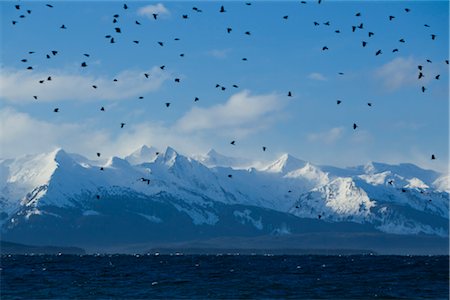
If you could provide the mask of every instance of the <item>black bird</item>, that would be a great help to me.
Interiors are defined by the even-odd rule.
[[[125,123],[121,123],[121,128],[123,128],[126,124]]]
[[[52,77],[50,75],[47,79],[47,81],[51,81],[52,79]]]
[[[140,178],[141,181],[146,182],[147,182],[148,185],[150,183],[150,179],[148,179],[141,177],[143,178]]]
[[[219,83],[218,85],[217,83],[215,87],[217,88],[220,87]]]
[[[162,46],[164,45],[163,42],[158,42],[159,45]]]
[[[33,67],[29,66],[28,68],[27,66],[27,70],[33,70]]]
[[[290,97],[292,97],[292,95],[291,91],[289,91],[287,96]]]
[[[389,180],[388,183],[388,184],[393,185],[393,180]]]
[[[315,26],[319,26],[320,24],[319,23],[315,21],[314,24]]]
[[[418,69],[421,70],[423,69],[423,66],[422,65],[418,65]]]
[[[22,18],[25,18],[25,15],[21,15],[18,17]]]
[[[132,41],[136,44],[139,44],[139,41],[137,40]]]
[[[402,188],[402,192],[405,193],[406,191],[406,189]]]
[[[432,41],[433,40],[435,40],[436,36],[435,34],[431,34]]]
[[[33,98],[37,100],[39,98],[37,96],[33,96]]]
[[[398,42],[405,43],[405,40],[403,38],[399,40],[400,41]]]
[[[234,140],[230,142],[231,145],[235,145],[235,140]]]
[[[419,72],[418,79],[422,79],[420,78],[424,77],[423,73],[421,72]]]
[[[50,55],[47,54],[46,57],[48,59],[50,59]]]
[[[343,102],[341,100],[337,100],[337,105],[341,104]]]
[[[83,54],[84,56],[89,57],[91,56],[88,54]],[[56,51],[55,50],[55,52],[56,52]]]
[[[340,75],[344,75],[344,73],[342,72],[337,73]]]
[[[389,20],[392,21],[395,17],[396,16],[389,16]]]
[[[116,27],[115,30],[116,33],[121,33],[121,29],[118,27]]]
[[[361,13],[359,12],[354,15],[358,17],[361,16]]]
[[[111,35],[106,35],[105,38],[111,38]]]
[[[188,19],[188,15],[182,15],[183,20],[184,19]]]
[[[12,23],[13,25],[17,24],[17,21],[14,21],[13,19]]]
[[[421,89],[423,93],[427,90],[426,89],[423,85]]]
[[[246,2],[246,5],[250,6],[252,4],[250,2]]]
[[[86,61],[85,63],[84,61],[81,65],[81,67],[87,67]]]
[[[124,4],[123,8],[126,10],[127,8],[128,10],[128,8],[127,4]]]
[[[266,151],[267,148],[264,146],[262,148],[263,151]]]
[[[321,219],[322,216],[319,214],[318,217],[318,219]]]
[[[366,104],[370,107],[372,106],[372,103],[371,104],[370,102]]]
[[[171,103],[165,103],[166,107],[169,107]]]
[[[148,73],[144,73],[144,76],[147,78],[149,78],[149,74]]]
[[[247,35],[251,35],[251,32],[250,31],[246,31],[245,34]]]
[[[175,41],[179,41],[181,39],[177,38],[174,38]]]
[[[98,158],[99,157],[101,156],[101,153],[96,153]]]
[[[283,19],[288,19],[288,15],[284,16],[283,15]]]
[[[432,154],[431,157],[432,160],[435,160],[436,158],[434,154]]]
[[[140,95],[139,99],[143,99],[145,97],[141,96]]]
[[[364,48],[367,44],[367,42],[363,41],[362,40],[362,45]]]
[[[42,84],[46,81],[44,80],[40,80],[39,83]]]
[[[358,126],[356,123],[353,123],[353,129],[355,130]]]
[[[96,85],[92,85],[93,88],[96,89],[97,89],[97,86]]]
[[[36,52],[33,51],[29,51],[28,54],[32,54]]]
[[[230,174],[227,176],[230,178],[232,178],[232,175]]]
[[[247,61],[247,58],[242,58],[243,61]]]
[[[406,11],[404,12],[410,12],[410,9],[408,8],[403,9]]]
[[[116,14],[112,16],[115,18],[119,18],[119,14]]]
[[[448,65],[449,64],[449,60],[445,60],[446,64]]]
[[[54,50],[52,51],[51,51],[53,56],[57,56],[55,55],[59,52]]]
[[[374,33],[372,32],[368,32],[368,36],[370,37],[374,35]]]
[[[136,20],[135,23],[137,25],[141,25],[141,23]]]
[[[18,10],[20,10],[20,5],[15,5],[15,8]]]
[[[325,45],[322,49],[322,51],[328,50],[330,49],[326,46]]]
[[[174,81],[179,83],[180,81],[180,79],[179,78],[175,78]]]
[[[227,28],[227,33],[230,33],[232,30],[232,28]]]
[[[203,11],[199,9],[196,7],[191,8],[195,11],[200,12],[201,12]]]
[[[352,32],[355,32],[356,28],[356,26],[352,26]]]
[[[234,84],[233,87],[235,88],[239,88],[237,87],[239,86]]]
[[[27,62],[27,59],[22,59],[21,62]]]
[[[113,79],[113,82],[117,82],[118,80],[117,79]]]
[[[400,51],[396,48],[392,50],[392,52],[396,52]]]
[[[55,108],[54,110],[55,114],[57,112],[59,112],[59,108]]]
[[[222,86],[221,89],[223,91],[227,90],[226,89],[226,87]]]
[[[63,29],[67,29],[67,28],[63,23],[62,26],[59,28]]]
[[[47,7],[52,8],[53,8],[53,6],[49,4],[46,4]]]
[[[222,13],[226,12],[223,5],[222,7],[221,5],[220,12],[221,13]]]
[[[429,63],[432,63],[432,61],[428,59],[425,60]]]
[[[97,197],[95,198],[100,199],[100,196],[98,195],[95,196]]]
[[[301,1],[301,4],[307,4],[307,2],[305,1]]]
[[[159,69],[164,70],[165,69],[165,65],[163,65],[159,67],[161,68]]]
[[[378,50],[375,55],[377,56],[383,53],[382,52],[381,50],[380,50]]]
[[[340,30],[335,30],[335,33],[340,33]]]
[[[117,19],[113,19],[113,22],[114,24],[118,22]]]
[[[330,22],[328,21],[323,23],[323,24],[327,26],[330,26]]]
[[[180,57],[184,57],[185,55],[186,54],[182,53],[181,52]]]
[[[99,170],[104,171],[104,168],[102,167],[99,168],[101,169]]]
[[[105,111],[105,108],[103,107],[102,106],[100,110],[102,111]]]
[[[194,102],[200,101],[199,100],[199,98],[197,97],[195,97]]]
[[[434,77],[436,78],[434,79],[439,80],[440,76],[439,74]]]
[[[361,24],[357,26],[359,29],[363,29],[363,23],[359,23]]]
[[[431,27],[427,24],[424,24],[425,27]]]
[[[30,14],[31,14],[31,10],[27,10],[27,13]]]

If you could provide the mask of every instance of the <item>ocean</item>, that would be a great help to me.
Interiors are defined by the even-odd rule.
[[[216,255],[151,255],[2,255],[1,260],[1,299],[58,299],[67,298],[90,299],[201,299],[210,298],[231,299],[254,298],[308,299],[325,298],[331,299],[394,298],[431,298],[449,299],[449,256],[426,256],[326,255]]]

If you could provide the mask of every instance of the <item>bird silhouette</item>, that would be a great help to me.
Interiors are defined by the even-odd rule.
[[[86,62],[82,62],[81,65],[81,67],[87,67],[87,63]]]
[[[22,59],[21,62],[27,62],[27,59]]]
[[[323,23],[323,24],[327,26],[330,26],[330,22],[328,21]]]
[[[27,70],[33,70],[33,68],[34,67],[31,66],[27,67]]]
[[[235,143],[235,140],[234,140],[230,142],[231,145],[235,145],[236,141]]]
[[[17,21],[13,20],[12,23],[14,25],[18,23]]]
[[[366,104],[370,107],[372,106],[372,103],[371,104],[370,102]]]
[[[164,70],[165,69],[165,65],[163,65],[159,67],[161,68],[159,69]]]
[[[20,10],[20,5],[15,5],[15,8],[18,10]]]
[[[362,40],[362,45],[364,48],[367,44],[367,42],[363,41]]]
[[[47,81],[51,81],[52,79],[52,77],[50,75],[48,78],[47,76]]]
[[[404,12],[410,12],[410,9],[408,8],[403,9],[406,11]]]
[[[53,8],[53,5],[47,4],[46,5],[47,7],[52,8]]]
[[[180,82],[180,79],[179,78],[175,78],[174,81],[178,83]]]
[[[426,89],[423,85],[421,88],[421,89],[423,93],[427,90]]]
[[[182,15],[183,20],[184,19],[188,19],[188,15]]]
[[[166,107],[169,107],[171,103],[167,102],[166,104],[165,102]]]
[[[326,46],[324,46],[323,48],[322,46],[322,51],[328,50],[330,49]]]
[[[101,169],[99,170],[104,171],[104,168],[102,167],[99,168]]]
[[[392,50],[392,52],[396,52],[400,51],[396,48]]]
[[[162,46],[165,44],[162,42],[158,42],[159,45]]]
[[[100,157],[101,155],[101,153],[97,153],[99,152],[96,153],[97,157]]]
[[[228,174],[228,178],[232,178],[232,175],[230,174]]]
[[[58,51],[54,50],[51,51],[51,52],[53,56],[56,56],[58,53]]]
[[[148,73],[144,73],[144,76],[147,78],[149,78],[150,75]]]
[[[288,19],[288,15],[286,15],[282,17],[284,18],[282,19],[286,19],[287,20]]]
[[[135,23],[137,25],[141,25],[141,23],[136,20]]]
[[[123,123],[119,124],[122,126],[119,128],[125,128],[123,127],[127,124]]]
[[[36,101],[38,98],[37,96],[33,96],[33,97]]]
[[[389,16],[389,20],[392,21],[395,17],[396,16]]]
[[[97,89],[97,86],[96,85],[92,85],[93,88],[96,89]]]
[[[292,97],[292,95],[291,91],[289,91],[287,96],[290,97]]]
[[[54,108],[54,110],[52,110],[56,113],[59,112],[59,108]]]
[[[239,86],[234,84],[232,85],[234,88],[238,88]]]
[[[431,34],[432,41],[433,40],[437,39],[436,38],[436,35],[435,34]]]
[[[352,26],[352,32],[355,32],[357,27],[356,26]]]
[[[432,62],[430,59],[427,59],[425,60],[429,63],[433,63]]]
[[[246,31],[245,34],[247,35],[251,35],[251,32],[250,31]]]
[[[321,25],[317,22],[315,21],[314,21],[314,25],[317,26]]]
[[[361,23],[357,26],[359,29],[363,29],[364,24],[362,23]]]
[[[139,99],[143,99],[144,97],[143,96],[139,96]]]
[[[220,11],[218,12],[222,13],[226,12],[226,9],[225,11],[224,6],[221,6]]]
[[[370,37],[374,35],[374,33],[372,32],[368,32],[368,36]]]
[[[60,28],[63,29],[67,29],[67,28],[63,23]]]
[[[418,65],[418,69],[422,71],[423,70],[423,66],[422,65]]]
[[[439,80],[440,76],[439,74],[434,77],[436,78],[434,79]]]
[[[227,33],[231,33],[232,29],[233,28],[228,27],[227,29]]]
[[[105,108],[103,107],[101,107],[100,111],[105,111]]]
[[[436,158],[434,154],[432,154],[431,157],[432,160],[435,160]]]
[[[247,61],[247,58],[242,58],[243,61]]]
[[[115,29],[116,34],[117,33],[121,33],[121,28],[117,27]]]
[[[421,72],[419,72],[418,79],[420,79],[424,77],[423,73]]]
[[[154,13],[152,15],[155,20],[157,19],[158,14]]]
[[[128,8],[127,4],[124,4],[123,7],[125,10],[128,9]]]
[[[335,33],[340,33],[340,30],[335,30]]]
[[[194,102],[200,101],[199,100],[199,98],[197,97],[195,97]]]
[[[380,50],[378,50],[375,55],[377,56],[383,53],[382,52],[381,50]]]
[[[343,102],[340,100],[338,100],[336,101],[337,105],[341,104]]]
[[[132,41],[136,44],[139,44],[139,41],[137,40]]]
[[[262,148],[263,151],[266,151],[267,148],[264,146]]]
[[[353,129],[355,130],[358,126],[356,123],[353,123]]]
[[[449,60],[445,60],[445,63],[448,65],[449,64]]]

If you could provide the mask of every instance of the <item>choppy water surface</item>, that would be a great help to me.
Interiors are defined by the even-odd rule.
[[[213,255],[147,255],[77,256],[73,255],[47,256],[4,256],[1,260],[1,299],[72,298],[126,298],[130,299],[155,298],[317,298],[449,298],[449,256],[443,256],[346,256],[311,256]]]

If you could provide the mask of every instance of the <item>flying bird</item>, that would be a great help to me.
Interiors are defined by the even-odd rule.
[[[53,111],[56,113],[59,112],[59,108],[55,108]]]
[[[325,45],[322,49],[322,51],[328,50],[330,49],[326,46]]]
[[[227,176],[230,178],[232,178],[232,175],[230,174]]]
[[[392,50],[393,53],[396,52],[400,51],[396,48]]]
[[[96,153],[98,158],[99,157],[101,156],[101,153]]]
[[[164,70],[165,69],[165,65],[163,65],[159,67],[161,68],[159,69]]]
[[[233,28],[227,28],[227,33],[231,33],[232,29]]]
[[[235,145],[235,140],[234,140],[230,142],[231,145]]]
[[[427,90],[426,89],[423,85],[421,89],[423,93]]]
[[[135,23],[137,25],[141,25],[141,23],[136,20]]]
[[[403,38],[399,40],[400,41],[398,42],[405,43],[405,40]]]
[[[12,23],[13,25],[17,24],[17,21],[14,21],[13,19]]]
[[[136,44],[139,44],[139,41],[137,40],[132,41]]]
[[[123,128],[126,124],[125,123],[121,123],[121,127],[119,128]]]
[[[67,28],[63,23],[62,26],[59,28],[63,29],[67,29]]]
[[[20,5],[15,5],[15,8],[18,10],[20,10]]]
[[[262,148],[263,151],[266,151],[267,148],[264,146]]]
[[[179,78],[175,78],[174,81],[179,83],[180,81],[180,79]]]
[[[128,8],[127,4],[124,4],[123,7],[125,10],[128,9]]]
[[[292,95],[291,91],[289,91],[287,96],[290,97],[292,97]]]
[[[367,44],[367,42],[363,41],[362,40],[362,45],[364,48]]]
[[[395,17],[396,16],[389,16],[389,20],[392,21]]]
[[[87,66],[86,62],[82,62],[81,65],[81,67],[87,67]]]
[[[436,35],[435,34],[431,34],[432,41],[433,40],[437,39],[436,38]]]
[[[377,56],[383,53],[382,52],[381,50],[380,50],[378,50],[375,55]]]
[[[236,84],[232,85],[234,88],[238,88],[238,85],[234,85]]]
[[[169,107],[171,103],[165,103],[166,107]]]
[[[97,89],[97,86],[96,85],[92,85],[93,88],[96,89]]]
[[[361,15],[361,13],[359,12],[355,14],[355,16],[360,17]]]
[[[101,107],[100,111],[105,111],[105,108],[103,107]]]
[[[341,104],[343,102],[341,100],[337,100],[337,105]]]
[[[162,42],[158,42],[159,45],[162,46],[165,44]]]
[[[52,8],[53,8],[53,6],[49,4],[46,4],[47,7]]]
[[[282,17],[284,18],[282,19],[286,19],[287,20],[288,19],[288,15],[286,15]]]
[[[436,78],[434,79],[439,80],[440,76],[439,74],[434,77]]]
[[[183,20],[184,19],[188,19],[188,15],[182,15]]]
[[[144,73],[144,76],[147,78],[149,78],[149,74],[148,73]]]
[[[251,35],[251,32],[250,31],[246,31],[245,34],[247,35]]]
[[[366,104],[370,107],[372,106],[372,103],[371,104],[370,102]]]
[[[434,154],[432,154],[431,157],[432,160],[435,160],[436,158]]]
[[[116,34],[117,33],[121,33],[121,28],[117,27],[115,29]]]
[[[406,11],[404,12],[410,12],[410,9],[408,8],[403,9]]]
[[[320,24],[319,23],[315,21],[314,24],[315,26],[319,26]]]
[[[328,21],[323,23],[323,24],[327,26],[330,26],[330,22]]]
[[[374,33],[372,32],[368,32],[368,36],[370,37],[374,35]]]
[[[200,101],[199,100],[199,98],[197,97],[195,97],[194,102]]]
[[[421,72],[419,72],[418,79],[420,79],[424,77],[423,73]]]
[[[225,11],[224,6],[221,6],[220,11],[218,12],[222,13],[226,12],[226,9]]]
[[[152,14],[154,19],[156,20],[158,15],[159,14],[154,13]]]
[[[37,96],[33,96],[33,97],[36,101],[38,98]]]
[[[353,129],[355,130],[358,126],[356,123],[353,123]]]

